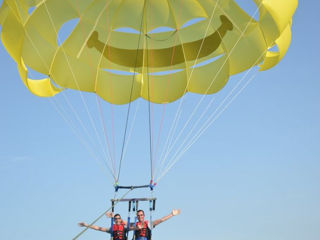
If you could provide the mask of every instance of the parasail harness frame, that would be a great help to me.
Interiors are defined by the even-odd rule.
[[[152,238],[153,220],[152,215],[156,208],[156,202],[157,198],[153,197],[148,198],[147,197],[143,198],[122,198],[118,199],[116,198],[110,199],[111,203],[111,209],[112,215],[110,227],[110,231],[111,239],[113,239],[113,231],[114,219],[115,205],[120,202],[127,202],[128,204],[128,209],[127,226],[125,234],[125,239],[129,239],[129,235],[130,227],[131,225],[136,226],[136,224],[138,220],[136,214],[139,209],[139,203],[142,202],[149,202],[150,225],[150,239]],[[127,189],[131,190],[145,188],[149,188],[151,192],[153,191],[156,185],[157,184],[150,180],[150,184],[145,185],[125,186],[118,185],[117,183],[114,185],[115,191],[116,194],[120,189]],[[135,213],[135,217],[133,222],[131,222],[131,212]],[[135,231],[137,230],[134,230],[133,238],[131,239],[135,240]]]

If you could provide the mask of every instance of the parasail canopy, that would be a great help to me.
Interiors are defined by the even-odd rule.
[[[290,44],[291,38],[291,20],[297,6],[297,0],[254,0],[259,12],[259,19],[257,20],[250,16],[233,0],[112,0],[4,0],[0,10],[0,23],[2,27],[1,39],[6,49],[17,64],[20,76],[26,86],[33,94],[43,97],[52,97],[66,88],[95,93],[105,100],[113,104],[125,104],[140,97],[155,103],[168,103],[177,100],[187,92],[202,94],[214,94],[224,87],[230,76],[244,71],[259,64],[262,71],[272,68],[283,58]],[[72,20],[78,22],[64,41],[58,39],[64,25]],[[49,76],[45,79],[37,80],[28,78],[28,68]],[[277,51],[270,50],[277,45]]]

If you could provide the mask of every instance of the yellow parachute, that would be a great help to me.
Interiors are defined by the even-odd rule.
[[[43,97],[53,96],[67,88],[95,93],[108,102],[115,104],[125,104],[140,97],[155,103],[167,103],[177,100],[187,92],[202,94],[213,94],[223,88],[230,76],[244,71],[259,64],[262,71],[274,66],[282,59],[290,44],[291,38],[291,20],[297,6],[298,0],[253,0],[259,9],[259,21],[252,18],[233,0],[56,0],[4,0],[0,10],[0,23],[2,27],[1,39],[6,49],[17,64],[20,76],[26,86],[33,94]],[[62,25],[73,19],[78,19],[78,23],[63,44],[58,44],[58,34]],[[45,75],[48,79],[36,80],[28,78],[28,67]],[[203,20],[191,25],[186,24],[194,18]],[[171,31],[155,31],[161,28],[167,28]],[[270,51],[276,44],[278,52]],[[122,29],[131,29],[131,31],[119,31]]]

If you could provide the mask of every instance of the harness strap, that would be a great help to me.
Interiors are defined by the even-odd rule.
[[[131,216],[130,217],[131,213],[131,201],[129,201],[128,206],[128,218],[127,225],[126,238],[128,239],[129,238],[129,234],[130,226],[131,222],[130,224]]]
[[[113,231],[114,217],[113,218],[114,212],[114,201],[112,201],[112,209],[111,207],[112,213],[111,222],[110,233],[112,237],[113,235]]]
[[[151,239],[152,236],[153,224],[152,212],[154,208],[154,205],[152,204],[153,202],[151,199],[149,202],[150,219],[150,234],[149,238]]]

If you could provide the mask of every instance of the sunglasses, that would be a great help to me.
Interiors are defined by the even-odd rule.
[[[120,220],[122,218],[114,218],[114,220]]]

